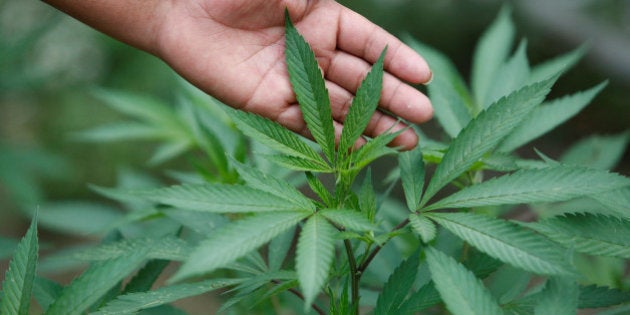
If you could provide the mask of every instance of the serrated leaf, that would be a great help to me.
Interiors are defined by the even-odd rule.
[[[299,205],[304,209],[314,211],[315,207],[312,201],[306,197],[293,186],[286,181],[268,174],[264,173],[257,169],[233,160],[232,163],[239,173],[242,179],[245,180],[250,187],[269,193],[281,198],[285,199],[292,204]]]
[[[142,249],[118,258],[93,264],[69,285],[65,287],[61,295],[49,308],[46,315],[75,315],[83,314],[91,305],[97,301],[113,287],[121,281],[140,265],[148,253],[147,249]]]
[[[515,27],[511,17],[511,10],[505,5],[497,17],[484,33],[477,44],[473,56],[471,79],[472,90],[478,105],[483,107],[483,102],[487,99],[487,95],[494,81],[496,73],[506,59],[510,52],[515,33]]]
[[[339,143],[339,151],[342,155],[349,151],[357,140],[363,133],[378,105],[381,95],[383,76],[383,67],[384,59],[387,49],[385,48],[378,59],[364,79],[356,92],[344,121]]]
[[[513,56],[498,68],[495,74],[493,81],[484,100],[481,104],[483,108],[484,108],[497,101],[502,97],[506,96],[513,91],[517,90],[525,86],[530,75],[530,69],[526,53],[527,43],[524,39],[520,44]]]
[[[425,192],[423,203],[427,202],[433,195],[448,183],[456,178],[474,164],[486,153],[492,149],[506,136],[537,106],[542,102],[557,78],[552,78],[526,87],[513,93],[506,97],[501,99],[482,112],[464,128],[452,142],[437,168]]]
[[[591,102],[594,97],[608,84],[604,82],[588,90],[576,93],[572,95],[564,97],[542,105],[534,110],[525,118],[521,124],[517,127],[503,140],[497,151],[506,152],[510,152],[550,131],[578,113],[587,105]]]
[[[148,261],[125,286],[124,293],[140,292],[149,291],[165,268],[170,264],[170,260],[158,259]]]
[[[295,134],[277,123],[257,115],[251,113],[235,110],[226,110],[234,120],[238,127],[247,135],[273,149],[286,154],[304,159],[324,167],[328,164],[309,146]]]
[[[427,216],[445,228],[483,252],[502,261],[531,272],[539,274],[558,275],[574,275],[575,271],[568,261],[567,251],[543,236],[510,222],[481,215],[466,213],[428,213]]]
[[[419,235],[424,243],[428,243],[434,239],[437,233],[437,229],[434,223],[421,214],[413,213],[409,215],[409,220],[414,232]]]
[[[536,315],[545,315],[549,314],[560,315],[573,315],[577,313],[578,299],[579,292],[578,285],[575,279],[571,278],[566,278],[552,277],[547,282],[544,289],[540,295],[540,299],[534,310]]]
[[[280,270],[284,261],[286,260],[288,252],[291,248],[293,241],[295,237],[295,228],[290,228],[290,229],[280,234],[273,239],[271,241],[268,247],[268,253],[267,253],[269,269],[273,271]]]
[[[150,190],[130,191],[129,194],[139,196],[151,201],[185,209],[218,213],[258,212],[277,211],[300,210],[305,208],[303,204],[298,204],[264,191],[247,186],[241,185],[209,184],[201,184],[199,185],[180,185]],[[310,206],[305,209],[313,209]]]
[[[562,201],[586,195],[595,194],[622,188],[630,185],[630,179],[616,174],[598,170],[562,165],[561,164],[541,169],[522,170],[511,174],[498,177],[489,180],[463,189],[425,208],[427,210],[450,208],[459,208],[527,203]]]
[[[325,156],[332,162],[335,160],[335,136],[328,92],[325,86],[325,81],[320,70],[314,54],[309,45],[294,27],[287,12],[285,15],[285,22],[286,44],[285,53],[287,66],[289,74],[289,78],[307,126],[313,137],[320,145]]]
[[[376,306],[374,310],[374,315],[379,315],[396,314],[399,307],[400,307],[412,286],[415,280],[416,274],[417,274],[420,260],[419,255],[415,254],[401,262],[399,266],[394,270],[383,287],[382,291],[377,300]]]
[[[590,285],[585,287],[580,287],[578,306],[580,308],[597,308],[608,307],[624,303],[630,302],[630,292],[620,290],[615,288],[603,287],[594,285]]]
[[[417,314],[418,312],[442,302],[440,295],[435,286],[434,282],[431,281],[423,286],[417,291],[409,296],[400,307],[396,312],[396,314],[404,315],[408,315]]]
[[[320,198],[325,205],[332,206],[334,199],[331,193],[327,189],[324,185],[319,178],[318,178],[310,172],[306,172],[307,182],[312,191]]]
[[[488,288],[493,295],[501,305],[507,304],[511,302],[516,298],[524,293],[527,288],[530,284],[531,278],[531,274],[509,265],[503,265],[502,268],[498,269],[491,277],[488,282]]]
[[[2,285],[3,290],[1,295],[0,314],[5,315],[25,315],[29,313],[32,292],[36,274],[38,255],[37,215],[35,214],[28,230],[25,235],[18,244],[5,275]]]
[[[308,220],[304,226],[300,234],[297,246],[296,265],[296,269],[301,289],[304,296],[305,310],[311,305],[317,296],[325,282],[329,272],[334,255],[334,249],[335,235],[337,231],[326,219],[319,215],[315,215]]]
[[[582,46],[570,52],[543,63],[532,68],[531,74],[529,80],[530,83],[537,82],[553,75],[560,72],[565,72],[573,66],[582,58],[586,51],[586,47]]]
[[[282,167],[298,171],[302,171],[324,173],[331,173],[335,170],[329,166],[314,162],[310,160],[298,157],[287,155],[261,155],[261,157],[274,163]]]
[[[368,168],[366,172],[358,194],[358,198],[359,208],[362,212],[366,213],[367,217],[370,222],[374,222],[375,215],[377,210],[377,198],[376,193],[373,186],[372,179],[372,173],[371,168]]]
[[[322,209],[317,213],[322,216],[343,227],[351,230],[363,232],[364,231],[373,231],[377,229],[376,225],[370,222],[364,213],[359,212],[355,210],[349,209]]]
[[[134,314],[144,309],[152,308],[185,298],[195,296],[239,283],[242,280],[236,279],[209,279],[202,282],[178,284],[162,287],[152,291],[125,294],[118,297],[101,308],[98,311],[90,314],[98,315],[117,314],[115,315],[130,314]]]
[[[154,259],[164,259],[177,261],[181,261],[188,257],[192,249],[188,242],[182,239],[171,236],[166,236],[160,238],[150,237],[146,237],[127,239],[117,242],[103,244],[97,247],[87,249],[73,255],[77,259],[89,261],[110,260],[131,254],[131,253],[148,249],[147,258]]]
[[[202,235],[208,236],[214,233],[219,227],[223,226],[229,222],[228,218],[220,214],[197,211],[180,211],[181,209],[169,208],[159,210],[169,218],[194,231]]]
[[[175,275],[170,281],[176,281],[193,276],[211,272],[219,268],[224,267],[264,244],[276,236],[289,229],[308,216],[311,212],[271,212],[267,213],[261,213],[229,224],[216,231],[210,238],[200,243]]]
[[[481,281],[475,277],[472,273],[459,263],[439,250],[429,247],[426,251],[428,265],[435,285],[450,312],[457,314],[498,315],[504,313],[489,292],[483,285]]]
[[[373,161],[383,156],[388,155],[397,154],[396,150],[387,146],[391,141],[404,131],[404,129],[393,133],[386,132],[381,134],[375,138],[370,139],[354,153],[351,157],[355,169],[361,169]]]
[[[402,185],[408,209],[411,211],[417,210],[422,196],[422,191],[424,186],[425,172],[425,168],[421,148],[417,146],[412,150],[400,153],[398,157]]]
[[[33,286],[33,295],[40,306],[43,312],[46,312],[48,308],[61,294],[64,288],[59,284],[51,280],[39,277],[36,277]]]
[[[630,139],[630,132],[625,132],[617,135],[605,136],[600,136],[594,135],[580,141],[563,154],[559,161],[568,164],[581,165],[597,169],[606,170],[614,168],[622,158]]]
[[[586,254],[602,256],[617,257],[630,259],[630,221],[602,215],[585,213],[581,214],[565,214],[564,216],[554,217],[535,223],[528,224],[528,226],[550,238],[550,239],[567,247]]]
[[[595,194],[590,196],[606,207],[609,211],[626,219],[630,219],[630,186],[625,188],[619,189],[612,191],[600,194]]]

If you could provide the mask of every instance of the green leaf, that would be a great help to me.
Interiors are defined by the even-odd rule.
[[[2,237],[0,235],[0,260],[7,258],[12,256],[19,242],[15,239]]]
[[[330,192],[326,188],[319,178],[318,178],[310,172],[306,173],[307,178],[307,182],[312,191],[320,198],[325,205],[329,206],[333,206],[334,199]]]
[[[314,162],[310,160],[299,157],[292,156],[288,155],[260,155],[261,157],[274,163],[282,167],[298,171],[306,171],[324,173],[331,173],[335,171],[330,166]]]
[[[381,95],[383,76],[383,67],[384,59],[387,49],[385,48],[378,59],[357,90],[351,104],[345,119],[343,123],[343,127],[339,143],[339,151],[343,154],[349,151],[357,140],[363,133],[378,105]]]
[[[422,152],[419,146],[417,146],[412,150],[400,153],[398,157],[402,185],[405,196],[408,209],[414,212],[418,208],[422,195],[422,191],[424,186],[425,174],[425,170]]]
[[[451,138],[455,138],[461,130],[472,118],[468,103],[472,102],[466,86],[461,76],[458,72],[454,64],[442,53],[407,36],[405,41],[425,59],[429,65],[433,74],[433,81],[428,86],[428,91],[431,101],[434,106],[435,115],[440,124]]]
[[[429,247],[426,251],[428,265],[434,282],[436,287],[450,312],[454,314],[473,314],[484,315],[503,314],[503,312],[491,295],[489,291],[484,287],[481,281],[474,276],[474,274],[452,258],[438,250]]]
[[[120,91],[101,89],[95,89],[92,94],[104,102],[107,105],[119,112],[138,119],[142,121],[146,121],[164,127],[162,130],[177,130],[176,126],[181,126],[173,114],[175,113],[169,105],[156,98],[147,97],[147,96]]]
[[[355,210],[349,209],[324,209],[317,212],[322,216],[339,225],[344,228],[356,231],[373,231],[377,229],[376,225],[370,222],[364,213],[359,212]]]
[[[138,292],[149,291],[165,268],[170,264],[170,260],[158,259],[148,261],[125,286],[124,293]]]
[[[366,214],[369,221],[373,223],[376,214],[377,208],[377,198],[376,193],[373,186],[372,179],[372,173],[371,168],[368,168],[366,172],[358,193],[358,197],[359,209]]]
[[[146,249],[148,250],[147,258],[156,259],[163,259],[181,261],[188,257],[192,249],[190,245],[185,240],[171,236],[159,237],[161,238],[151,237],[143,237],[130,239],[126,239],[116,242],[103,244],[97,247],[87,249],[73,255],[76,259],[90,261],[109,260],[128,255],[132,253]]]
[[[313,52],[309,45],[294,27],[287,11],[285,18],[286,46],[285,53],[288,71],[290,80],[305,121],[314,139],[319,143],[325,156],[332,162],[335,160],[335,136],[328,92],[325,86],[325,82]]]
[[[374,315],[379,315],[396,314],[399,307],[400,307],[412,286],[415,280],[419,265],[420,260],[419,255],[415,254],[402,262],[389,277],[389,278],[383,287],[382,291],[377,300],[376,306],[374,310]]]
[[[194,283],[186,283],[167,286],[151,291],[125,294],[117,297],[92,315],[101,315],[114,314],[118,315],[127,314],[134,314],[144,309],[148,309],[176,301],[181,299],[198,295],[236,284],[242,280],[236,279],[212,279]]]
[[[630,259],[630,221],[602,215],[585,213],[583,214],[566,214],[563,216],[550,218],[536,223],[527,224],[528,226],[550,238],[550,239],[576,251],[592,255],[615,257]]]
[[[511,17],[511,11],[508,6],[504,6],[495,20],[484,33],[477,44],[473,57],[471,79],[472,90],[478,105],[483,106],[485,101],[494,81],[497,72],[510,53],[511,48],[515,33],[515,27]]]
[[[275,122],[257,115],[251,113],[229,109],[227,111],[234,120],[240,130],[241,130],[247,135],[267,146],[280,152],[307,160],[322,167],[327,167],[326,162],[320,157],[318,153],[309,146],[294,133]]]
[[[575,115],[591,102],[594,97],[608,84],[604,82],[588,90],[564,97],[542,105],[531,112],[519,126],[514,129],[512,133],[504,139],[498,149],[500,152],[510,152],[523,145],[545,134],[566,121]]]
[[[567,251],[543,236],[507,221],[469,213],[428,213],[427,216],[462,239],[486,254],[512,265],[537,274],[560,275],[574,275],[575,271],[568,261]]]
[[[607,307],[630,302],[630,292],[626,291],[622,291],[616,288],[602,287],[594,285],[589,285],[591,286],[581,287],[580,290],[578,304],[578,308],[598,308]]]
[[[492,149],[506,136],[537,106],[542,102],[557,78],[552,78],[547,80],[528,86],[501,99],[482,112],[462,130],[458,136],[452,142],[437,168],[425,192],[423,203],[427,202],[434,194],[451,181],[456,178],[474,164],[486,153]]]
[[[283,262],[286,260],[288,253],[292,246],[295,235],[295,228],[291,228],[275,237],[270,243],[268,247],[268,253],[267,253],[269,269],[273,271],[281,270]]]
[[[220,227],[230,222],[226,217],[221,214],[197,211],[181,211],[181,209],[171,208],[159,210],[169,218],[194,231],[202,235],[208,236],[212,234]]]
[[[60,296],[63,291],[63,287],[61,285],[54,281],[39,277],[36,277],[33,286],[33,295],[38,303],[41,307],[42,311],[46,312],[49,306]]]
[[[530,75],[530,69],[526,54],[527,42],[523,40],[512,57],[503,64],[501,66],[496,73],[492,84],[485,99],[481,105],[485,108],[491,104],[497,101],[502,97],[506,96],[512,92],[525,86]],[[546,77],[541,80],[547,79]]]
[[[163,137],[164,131],[145,124],[134,122],[119,122],[106,125],[100,126],[77,133],[71,138],[81,141],[104,142],[144,140],[156,140]]]
[[[614,168],[621,160],[623,156],[630,139],[630,132],[625,132],[617,135],[605,136],[600,136],[594,135],[580,141],[563,154],[560,159],[563,163],[586,166],[592,168],[606,170]]]
[[[112,260],[94,263],[68,286],[65,287],[60,297],[51,305],[46,314],[49,315],[75,315],[83,314],[87,309],[127,276],[141,264],[145,259],[148,253],[148,249],[142,249]]]
[[[38,255],[37,215],[35,214],[28,230],[25,235],[18,244],[16,250],[7,270],[2,285],[3,291],[1,297],[0,314],[5,315],[25,315],[29,313],[32,292],[36,274]]]
[[[437,231],[435,224],[431,221],[421,214],[413,213],[409,215],[409,220],[414,232],[419,235],[424,243],[428,243],[436,237]]]
[[[201,184],[197,185],[181,185],[149,190],[130,191],[129,194],[143,197],[147,200],[185,209],[221,213],[260,212],[275,211],[298,210],[306,208],[303,203],[296,203],[261,190],[242,185],[208,184]],[[309,205],[305,210],[312,210],[312,206]]]
[[[545,79],[557,73],[566,71],[572,67],[582,58],[586,51],[586,46],[582,46],[568,53],[545,62],[537,66],[533,67],[529,80],[530,83],[537,82]]]
[[[315,207],[312,201],[306,197],[293,186],[286,181],[275,177],[271,175],[264,173],[257,169],[233,160],[232,163],[239,173],[242,179],[245,180],[250,187],[269,193],[281,198],[285,199],[292,204],[299,205],[304,209],[314,211]]]
[[[42,205],[38,217],[39,225],[51,230],[83,236],[90,234],[105,232],[108,227],[123,216],[117,209],[97,203],[88,201],[57,201],[55,202],[49,202]]]
[[[417,314],[418,312],[442,302],[440,295],[435,286],[434,282],[429,282],[423,286],[417,291],[409,296],[409,298],[403,302],[403,303],[397,311],[396,314],[407,315]]]
[[[504,265],[494,273],[488,281],[489,290],[501,305],[507,304],[513,301],[514,299],[523,294],[530,284],[531,280],[531,274],[523,271],[510,265]]]
[[[402,129],[393,133],[386,132],[381,134],[375,138],[370,139],[353,154],[351,158],[355,169],[361,169],[373,161],[383,156],[396,154],[398,151],[387,146],[391,141],[406,129]]]
[[[600,193],[625,187],[630,185],[630,179],[616,174],[598,170],[562,165],[561,164],[541,169],[522,170],[511,174],[498,177],[489,180],[463,189],[425,208],[427,210],[450,208],[460,208],[512,204],[561,201],[592,194]]]
[[[296,267],[298,278],[305,302],[304,306],[306,310],[313,302],[325,283],[334,257],[334,247],[335,235],[337,231],[326,219],[319,215],[315,215],[308,220],[304,226],[300,234],[297,246]]]
[[[219,268],[224,267],[264,244],[276,236],[289,229],[308,216],[311,212],[271,212],[267,213],[261,213],[229,224],[216,231],[210,238],[201,242],[194,250],[188,259],[170,281],[172,282],[214,271]]]
[[[630,186],[625,188],[619,189],[612,191],[600,194],[595,194],[590,196],[606,207],[611,212],[624,218],[630,219],[630,207],[627,205],[630,205]]]
[[[535,315],[545,315],[549,314],[560,315],[573,315],[577,313],[579,291],[577,281],[572,278],[566,278],[552,277],[547,282],[543,291],[541,292],[539,301],[535,308]]]

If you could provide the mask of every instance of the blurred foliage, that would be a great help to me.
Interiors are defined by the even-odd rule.
[[[121,114],[112,109],[111,94],[107,97],[98,87],[153,96],[168,110],[177,110],[181,83],[175,74],[157,58],[129,47],[94,31],[40,2],[13,0],[3,0],[0,4],[0,258],[10,255],[10,249],[17,243],[12,239],[26,230],[27,220],[22,219],[44,204],[59,210],[50,212],[50,217],[40,216],[40,222],[49,234],[41,237],[46,241],[56,242],[54,230],[63,224],[68,210],[80,205],[85,211],[81,215],[102,217],[100,226],[88,226],[75,232],[80,237],[122,220],[110,208],[84,200],[100,200],[88,188],[87,183],[113,187],[123,168],[130,182],[150,182],[161,175],[136,174],[133,170],[144,166],[150,159],[163,170],[190,165],[177,158],[177,145],[190,146],[181,135],[151,135],[172,140],[171,154],[156,157],[155,153],[168,150],[142,142],[90,143],[81,140],[95,136],[98,130],[78,135],[79,131],[120,121]],[[469,69],[474,45],[482,31],[494,17],[503,1],[481,0],[454,1],[404,0],[348,0],[340,1],[396,35],[410,34],[452,57],[459,70]],[[562,127],[534,143],[542,151],[559,153],[579,139],[605,147],[613,138],[585,137],[591,134],[619,134],[630,126],[630,74],[611,73],[602,64],[601,55],[592,54],[559,82],[552,94],[556,96],[591,86],[611,77],[610,84],[586,110]],[[529,38],[528,54],[534,64],[573,49],[575,42],[586,40],[547,31],[522,5],[522,1],[512,1],[518,29],[525,33],[518,36]],[[593,20],[603,22],[611,33],[628,34],[630,30],[630,4],[623,0],[581,1],[581,12]],[[627,151],[617,171],[630,175],[630,159]],[[565,159],[578,159],[584,156],[566,154]],[[51,256],[50,265],[55,266]]]

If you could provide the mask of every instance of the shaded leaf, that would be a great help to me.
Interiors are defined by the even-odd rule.
[[[308,216],[311,212],[271,212],[262,213],[228,224],[220,229],[208,239],[200,243],[175,275],[170,281],[176,281],[193,276],[211,272],[219,268],[224,267],[264,244],[276,236],[289,229]]]
[[[625,132],[617,135],[605,136],[600,136],[594,135],[580,141],[563,154],[559,161],[568,164],[581,165],[597,169],[606,170],[614,168],[619,163],[623,156],[630,139],[630,132]]]
[[[524,39],[520,44],[513,56],[498,68],[495,74],[493,82],[482,104],[481,104],[484,108],[497,101],[502,97],[506,96],[512,92],[525,86],[530,75],[530,69],[526,54],[527,43]],[[542,78],[541,80],[548,79],[546,78]]]
[[[528,224],[528,226],[541,233],[553,240],[567,247],[586,254],[604,256],[617,257],[630,259],[630,221],[602,215],[585,213],[581,214],[565,214],[564,216],[554,217],[535,223]]]
[[[372,231],[377,229],[376,225],[370,222],[370,221],[365,214],[351,209],[324,209],[317,212],[322,216],[339,225],[347,229],[358,231]]]
[[[169,265],[170,261],[162,259],[154,259],[147,262],[125,286],[123,293],[140,292],[149,291],[165,268]]]
[[[447,307],[453,314],[473,314],[484,315],[503,314],[503,312],[487,289],[483,286],[482,282],[473,275],[470,271],[453,259],[440,251],[430,247],[426,249],[427,260],[435,285]]]
[[[314,139],[318,142],[329,161],[334,162],[335,136],[328,92],[325,86],[325,82],[313,52],[309,45],[294,27],[287,11],[285,19],[286,44],[285,54],[289,77],[291,83],[305,121]]]
[[[540,295],[540,299],[534,310],[536,315],[545,315],[549,314],[560,315],[575,315],[577,311],[579,291],[577,281],[571,278],[567,278],[551,277],[547,282],[544,289]]]
[[[261,157],[274,163],[282,167],[287,168],[291,170],[302,171],[318,172],[323,173],[331,173],[334,171],[330,166],[319,163],[314,162],[310,160],[299,157],[292,156],[288,155],[261,155]]]
[[[25,235],[18,244],[5,275],[2,285],[3,290],[1,295],[0,314],[5,315],[27,315],[29,311],[36,273],[39,247],[38,243],[37,226],[38,216],[35,214],[28,230]]]
[[[402,262],[393,272],[383,287],[382,291],[378,298],[374,312],[375,315],[395,314],[403,302],[414,282],[416,274],[417,274],[420,260],[419,255],[415,254]]]
[[[416,314],[418,312],[442,302],[440,295],[435,286],[434,282],[429,282],[423,286],[417,291],[409,296],[409,298],[403,302],[403,303],[397,311],[397,314]]]
[[[568,261],[567,251],[541,235],[521,227],[513,223],[480,215],[465,213],[429,213],[425,215],[475,247],[493,257],[517,267],[539,274],[560,275],[574,275],[575,271]]]
[[[619,189],[612,191],[600,194],[595,194],[590,196],[602,204],[609,210],[615,214],[623,217],[630,220],[630,187],[625,188]]]
[[[304,226],[300,234],[297,246],[296,265],[296,269],[300,286],[304,295],[305,309],[307,309],[313,302],[326,281],[334,255],[334,243],[337,230],[321,216],[315,215],[308,220]]]
[[[82,314],[92,305],[140,265],[148,253],[148,249],[142,249],[115,259],[99,262],[93,264],[69,285],[65,287],[59,298],[50,306],[46,314],[49,315],[77,315]]]
[[[545,79],[557,73],[566,71],[572,67],[582,58],[586,51],[586,46],[583,46],[563,55],[550,60],[536,66],[532,68],[531,74],[529,80],[530,83],[537,82]]]
[[[621,188],[630,185],[630,179],[616,174],[598,170],[561,165],[557,165],[541,169],[521,170],[509,175],[501,176],[463,189],[427,207],[425,210],[449,208],[459,208],[483,206],[526,203],[561,201],[592,194],[596,194]]]
[[[603,287],[594,285],[590,285],[585,287],[580,287],[578,306],[580,308],[598,308],[607,307],[630,302],[630,292],[620,290],[615,288]]]
[[[478,42],[473,55],[471,79],[472,90],[478,105],[482,107],[486,107],[483,102],[487,99],[487,95],[493,84],[497,72],[509,54],[511,49],[515,33],[515,27],[511,17],[511,9],[505,6],[494,21],[484,33]]]
[[[198,295],[239,283],[242,280],[236,279],[209,279],[201,282],[178,284],[162,287],[153,291],[129,293],[119,296],[114,300],[110,302],[93,314],[98,315],[114,314],[118,315],[127,314],[134,314],[140,310],[152,308],[172,302],[181,299]]]
[[[165,259],[169,260],[182,261],[190,254],[192,247],[184,240],[172,236],[160,237],[162,238],[149,237],[145,237],[129,239],[125,239],[118,242],[108,243],[82,251],[74,255],[76,259],[92,261],[113,259],[128,255],[139,251],[148,250],[147,258],[156,259]]]
[[[51,280],[39,277],[36,277],[33,286],[33,295],[38,303],[42,309],[45,313],[48,308],[61,294],[64,288],[59,284]]]
[[[293,243],[295,236],[295,228],[290,228],[290,229],[280,234],[273,239],[270,243],[268,247],[268,253],[267,253],[269,269],[273,271],[280,270],[282,266]]]

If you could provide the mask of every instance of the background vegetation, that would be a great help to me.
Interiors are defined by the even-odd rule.
[[[106,106],[95,94],[95,88],[103,87],[140,93],[171,102],[176,102],[179,83],[175,75],[157,59],[112,40],[38,2],[7,0],[0,2],[0,234],[0,259],[9,256],[14,245],[10,238],[23,235],[28,225],[27,215],[39,207],[51,209],[90,209],[90,215],[103,214],[102,219],[89,221],[105,224],[114,220],[104,208],[108,203],[89,190],[87,184],[92,183],[102,186],[114,186],[121,170],[150,173],[153,168],[145,166],[155,149],[152,145],[133,142],[98,144],[79,141],[73,135],[79,131],[118,120],[120,114]],[[573,1],[528,1],[513,2],[518,35],[529,40],[528,54],[533,64],[568,51],[585,41],[590,41],[587,57],[559,81],[552,92],[552,96],[588,88],[608,78],[611,82],[587,109],[559,129],[533,144],[554,158],[553,152],[561,152],[572,143],[590,134],[617,134],[630,127],[630,55],[630,3],[620,0]],[[495,16],[503,1],[462,1],[374,0],[370,1],[340,1],[395,34],[408,33],[443,52],[454,60],[459,70],[467,77],[474,45],[482,31]],[[51,218],[40,230],[43,251],[57,249],[72,244],[94,241],[101,237],[96,231],[103,227],[86,221],[85,229],[75,231],[74,236],[55,232],[64,224]],[[618,277],[609,274],[593,275],[598,284],[621,287]],[[160,171],[149,176],[163,176],[163,170],[190,167],[188,161],[175,160],[160,166]],[[625,175],[630,174],[630,159],[627,152],[617,171]],[[50,258],[40,269],[58,271],[59,261]],[[67,275],[56,273],[57,280],[64,281]],[[6,260],[1,260],[0,270],[6,270]],[[59,210],[59,221],[67,214]],[[619,270],[617,275],[628,274],[627,270]]]

